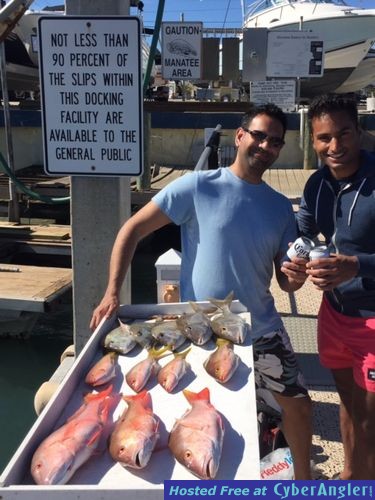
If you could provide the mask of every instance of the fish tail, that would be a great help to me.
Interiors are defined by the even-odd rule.
[[[113,389],[113,385],[111,384],[104,390],[98,393],[89,393],[85,395],[84,399],[85,403],[92,401],[104,399],[111,394]]]
[[[226,306],[229,308],[233,300],[234,296],[234,291],[232,291],[223,299],[218,299],[212,298],[208,299],[209,301],[217,307],[221,309],[225,308]]]
[[[111,351],[109,354],[109,356],[113,365],[114,364],[117,362],[119,355],[117,352]]]
[[[218,337],[216,340],[216,344],[218,347],[229,344],[229,347],[233,347],[233,343],[230,340],[221,338]]]
[[[180,358],[185,359],[188,353],[191,351],[192,347],[190,345],[185,351],[174,353],[175,358]]]
[[[143,390],[137,394],[133,395],[124,395],[123,398],[127,403],[134,401],[141,403],[144,408],[152,408],[152,402],[150,393],[146,390]]]
[[[158,349],[154,347],[150,348],[149,352],[149,356],[155,359],[156,360],[162,359],[164,357],[170,354],[171,354],[172,346],[170,345],[166,345],[168,346],[164,346],[159,349]],[[165,352],[168,351],[170,352]]]
[[[196,401],[206,401],[210,402],[210,393],[208,388],[206,387],[199,392],[195,393],[186,389],[182,391],[184,395],[190,404],[192,404]]]

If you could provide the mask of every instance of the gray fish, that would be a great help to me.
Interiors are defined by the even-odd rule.
[[[152,323],[141,322],[139,323],[134,323],[130,325],[130,334],[134,340],[144,348],[148,350],[154,345],[155,341],[151,334],[151,330],[153,325]]]
[[[152,337],[156,339],[160,344],[170,346],[171,350],[175,350],[185,342],[186,338],[183,333],[179,329],[176,320],[166,321],[160,320],[162,321],[157,321],[151,329],[151,333]]]
[[[125,354],[129,352],[138,344],[130,332],[130,325],[123,323],[118,317],[119,326],[111,331],[105,336],[104,341],[104,347],[109,350],[122,354]]]
[[[179,328],[187,338],[195,344],[200,346],[206,343],[211,337],[213,332],[211,326],[210,320],[201,307],[197,304],[195,302],[189,301],[190,306],[194,309],[194,313],[183,313],[176,321]]]
[[[230,306],[234,296],[233,290],[224,300],[212,299],[208,300],[217,307],[219,311],[210,318],[212,329],[217,336],[231,341],[237,344],[242,344],[244,341],[248,330],[248,326],[244,319],[230,311]]]
[[[216,380],[221,383],[225,383],[232,377],[240,362],[240,357],[233,351],[233,343],[229,340],[218,338],[216,342],[217,348],[214,352],[213,351],[204,363],[205,370]]]

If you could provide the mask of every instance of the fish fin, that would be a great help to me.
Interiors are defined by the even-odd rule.
[[[102,434],[102,430],[98,430],[97,432],[92,435],[90,439],[86,444],[87,447],[89,447],[98,442]]]
[[[234,291],[231,291],[224,299],[220,299],[210,298],[208,300],[217,307],[221,309],[225,308],[227,306],[229,309],[234,297]]]
[[[196,401],[206,401],[210,402],[210,393],[208,388],[206,387],[199,392],[195,393],[186,389],[182,391],[184,395],[190,404],[192,404]]]
[[[188,301],[188,302],[192,309],[196,312],[201,312],[202,310],[200,306],[195,302],[191,301]]]
[[[152,408],[152,402],[150,393],[146,390],[143,390],[137,394],[133,395],[124,395],[123,398],[128,404],[132,401],[136,401],[142,404],[142,406],[146,409],[150,408],[151,410]]]
[[[128,333],[129,329],[129,325],[128,324],[124,322],[118,317],[117,319],[121,328],[121,330],[127,333]]]

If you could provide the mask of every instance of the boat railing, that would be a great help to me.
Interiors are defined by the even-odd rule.
[[[201,170],[214,169],[218,167],[218,151],[220,143],[220,137],[222,125],[218,124],[213,131],[210,136],[205,147],[198,160],[194,169],[195,171]]]

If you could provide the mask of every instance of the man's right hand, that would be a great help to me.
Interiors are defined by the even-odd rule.
[[[119,299],[116,295],[107,295],[106,293],[100,303],[95,309],[92,316],[90,324],[90,328],[93,332],[104,317],[107,319],[111,317],[117,310],[120,304]]]

